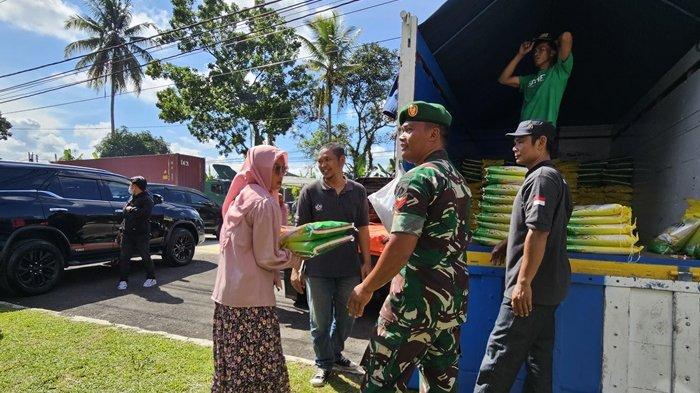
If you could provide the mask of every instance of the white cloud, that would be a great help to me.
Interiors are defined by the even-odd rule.
[[[173,83],[172,80],[165,78],[158,79],[154,79],[149,76],[144,74],[142,79],[141,88],[141,92],[137,97],[136,93],[129,93],[129,94],[150,104],[154,104],[158,102],[157,92],[161,91],[169,87]],[[134,88],[133,85],[130,84],[128,90],[133,92]]]
[[[83,154],[84,158],[90,158],[92,154],[95,150],[95,146],[103,139],[111,133],[111,123],[106,121],[105,121],[93,124],[77,124],[74,129],[73,134],[80,143],[76,148],[78,155]]]
[[[18,28],[67,41],[72,41],[80,37],[80,33],[76,31],[64,29],[64,23],[67,18],[78,13],[78,9],[64,1],[60,0],[11,0],[3,3],[0,12],[0,20],[8,23]]]
[[[65,0],[13,0],[4,2],[0,11],[0,20],[8,23],[18,28],[43,35],[57,38],[69,42],[84,37],[83,33],[76,30],[69,30],[64,28],[65,21],[71,16],[85,13]],[[157,27],[162,29],[167,28],[170,17],[168,10],[144,8],[143,10],[133,13],[132,25],[148,22],[154,23]],[[157,34],[157,30],[152,28],[144,31],[141,35],[146,36]]]

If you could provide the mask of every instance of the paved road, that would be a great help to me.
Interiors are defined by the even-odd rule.
[[[67,270],[62,282],[51,292],[36,297],[16,298],[0,292],[0,300],[31,307],[43,308],[73,315],[102,319],[116,323],[197,338],[211,339],[213,306],[210,297],[218,259],[218,245],[214,240],[209,240],[197,249],[194,260],[190,265],[177,268],[169,267],[156,263],[156,271],[159,287],[146,289],[141,287],[144,272],[136,261],[132,274],[129,289],[123,292],[116,289],[119,269],[102,266],[83,267]],[[279,292],[277,298],[284,354],[313,359],[313,351],[310,344],[308,313],[294,308],[291,300],[287,299]],[[358,363],[366,346],[368,337],[376,318],[376,311],[372,311],[356,322],[351,338],[347,341],[345,355]]]

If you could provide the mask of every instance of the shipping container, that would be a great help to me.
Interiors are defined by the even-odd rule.
[[[161,155],[148,155],[79,160],[56,162],[62,164],[103,169],[129,177],[141,175],[146,178],[148,182],[169,184],[193,188],[202,191],[204,190],[205,158],[179,154],[163,154]]]

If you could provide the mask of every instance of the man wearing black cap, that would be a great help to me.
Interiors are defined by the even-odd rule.
[[[571,273],[566,246],[567,225],[573,209],[569,188],[560,172],[554,168],[549,156],[555,152],[555,129],[551,123],[540,121],[525,121],[520,123],[516,132],[507,134],[514,138],[513,152],[517,163],[528,168],[526,178],[514,201],[508,239],[493,249],[492,262],[502,264],[505,255],[506,270],[504,300],[493,330],[490,336],[475,387],[475,392],[509,392],[522,363],[526,360],[528,373],[525,383],[524,392],[548,393],[552,391],[552,371],[555,330],[555,312],[558,305],[565,297],[569,286]]]
[[[573,58],[572,51],[573,38],[570,32],[565,32],[555,41],[547,34],[543,34],[533,40],[522,43],[517,54],[502,72],[498,80],[502,84],[520,89],[523,93],[524,100],[521,112],[521,121],[537,119],[549,121],[556,126],[562,97],[573,67]],[[514,76],[515,70],[522,58],[534,49],[533,61],[538,70],[536,74],[521,76]]]
[[[118,286],[118,290],[126,290],[128,285],[129,265],[132,254],[138,254],[142,259],[145,264],[147,278],[143,285],[146,288],[151,287],[156,285],[154,266],[150,256],[149,244],[150,240],[150,218],[154,203],[152,198],[146,190],[147,186],[147,182],[145,178],[141,176],[137,176],[130,179],[131,183],[129,191],[132,196],[124,208],[123,234],[121,244],[121,251],[119,261],[121,277]]]

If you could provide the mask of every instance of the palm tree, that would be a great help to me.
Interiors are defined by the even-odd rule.
[[[76,29],[87,33],[89,37],[69,44],[65,49],[65,56],[68,57],[79,52],[90,51],[75,65],[76,69],[82,69],[89,66],[88,75],[88,86],[98,90],[109,83],[111,92],[111,133],[115,135],[114,107],[115,95],[125,89],[131,80],[137,92],[140,93],[143,71],[137,57],[149,62],[153,60],[152,56],[144,49],[140,47],[137,43],[147,44],[151,41],[139,36],[144,30],[155,26],[147,22],[132,26],[131,0],[88,0],[86,4],[91,15],[75,15],[68,18],[65,23],[65,29]]]
[[[319,113],[323,113],[324,107],[327,111],[326,125],[329,141],[332,136],[332,119],[331,110],[333,102],[333,93],[342,81],[345,74],[352,69],[352,65],[348,64],[353,45],[359,32],[354,26],[345,27],[341,19],[332,11],[332,17],[319,15],[307,23],[311,31],[311,39],[302,36],[298,36],[312,55],[308,62],[311,69],[319,73],[320,84],[314,93],[314,104]]]

